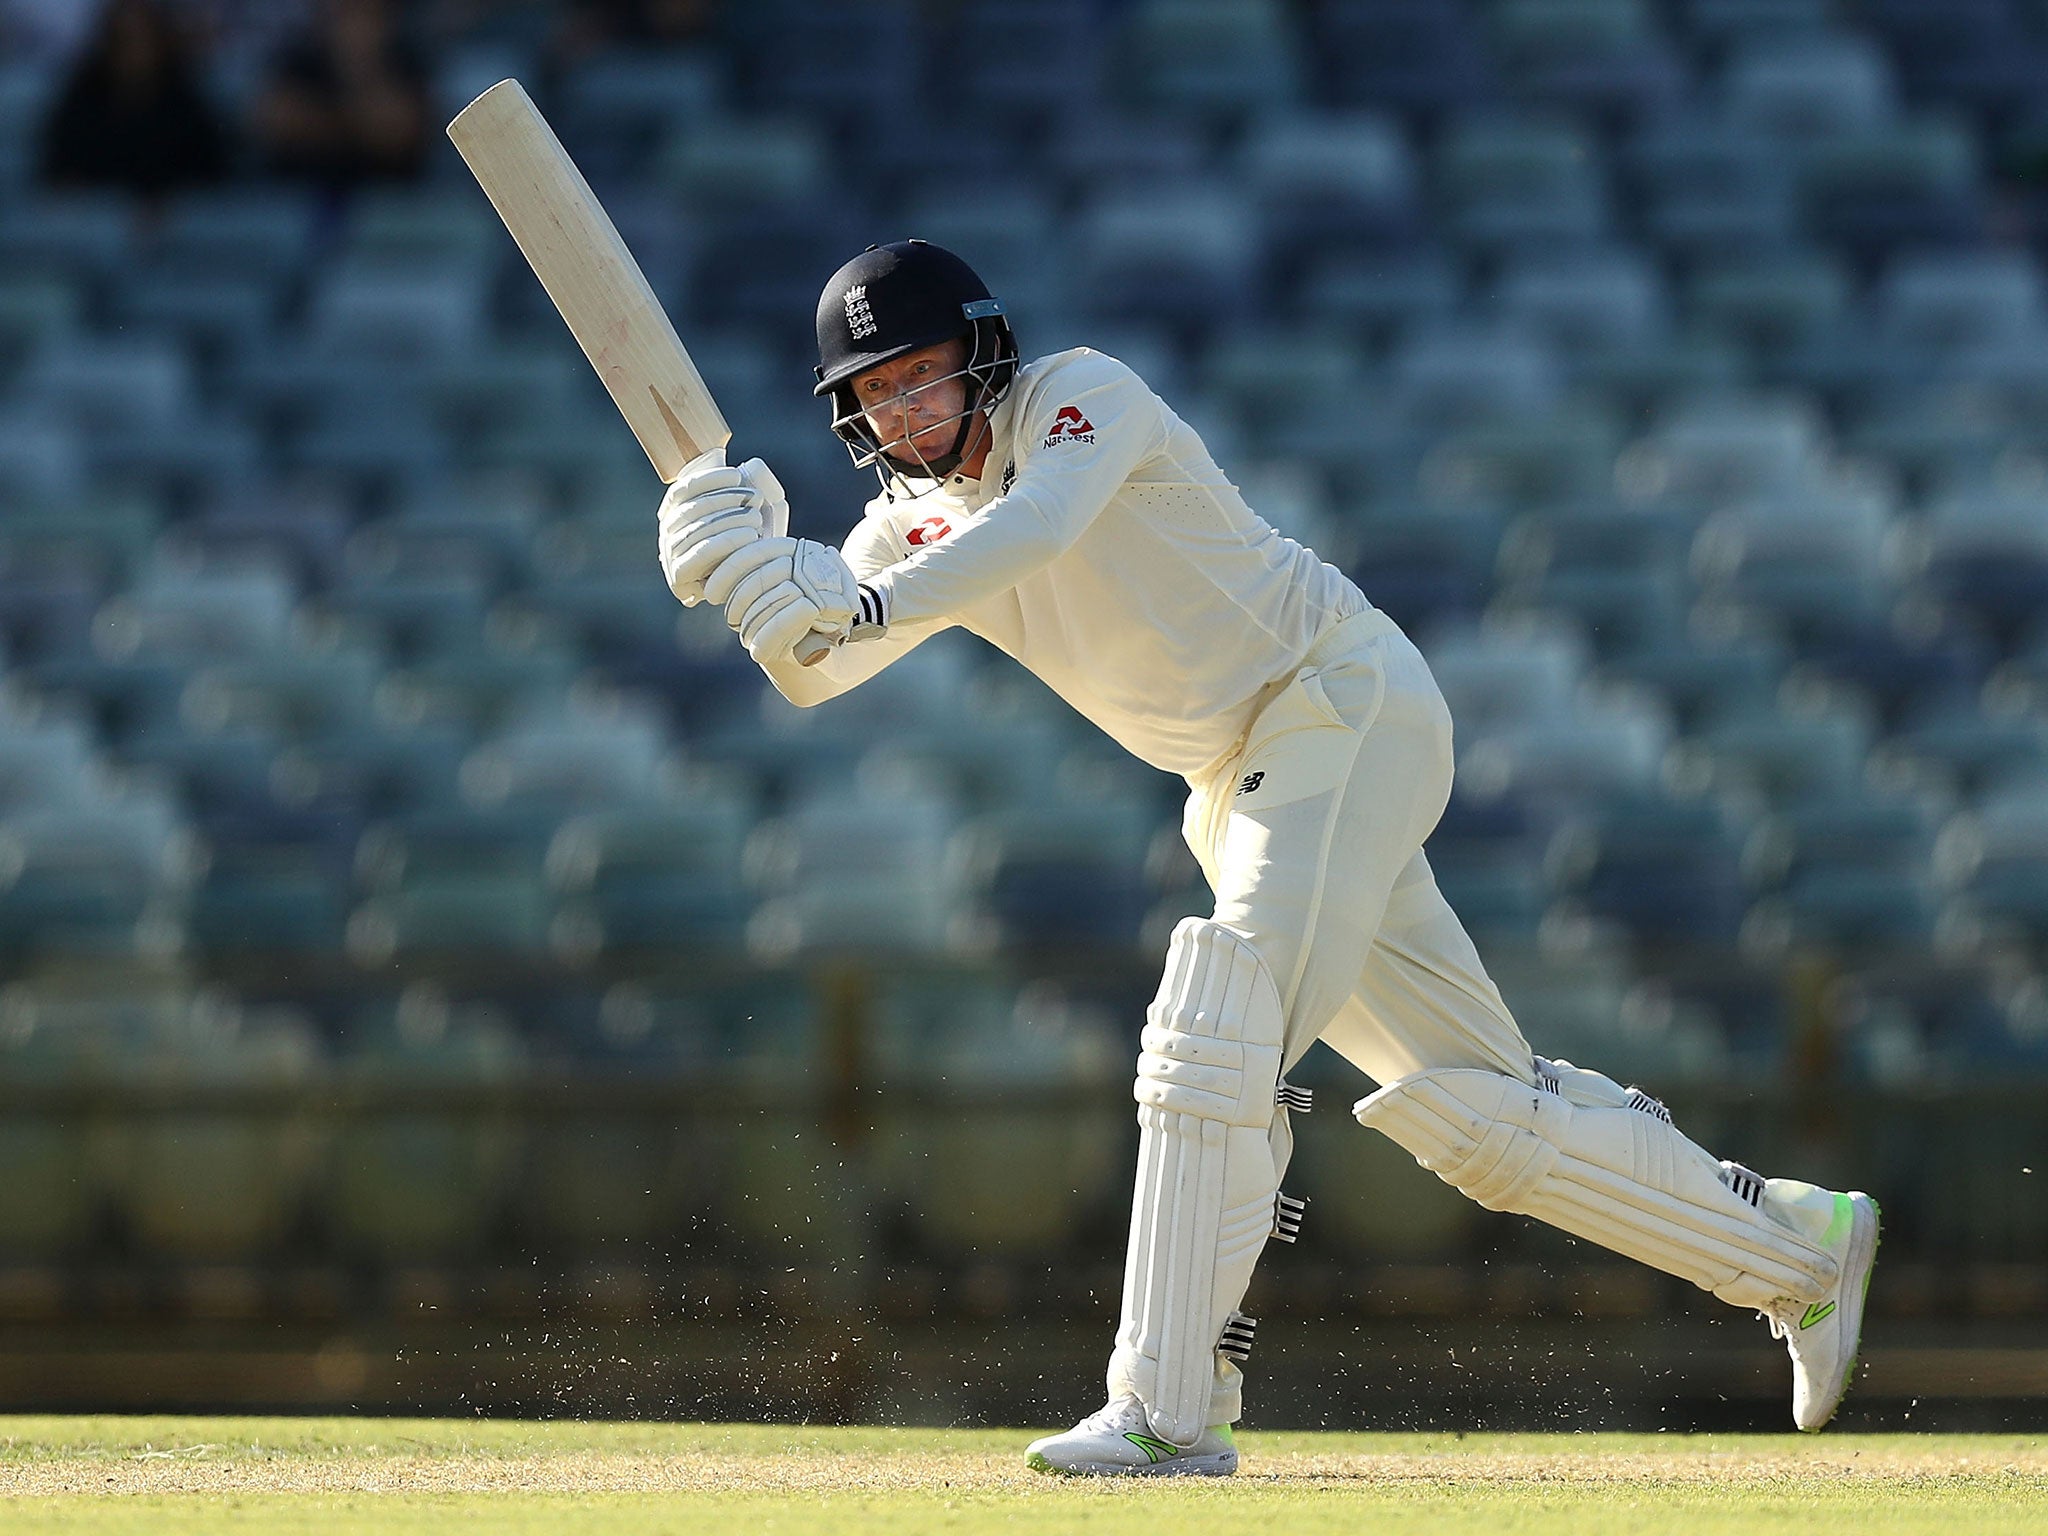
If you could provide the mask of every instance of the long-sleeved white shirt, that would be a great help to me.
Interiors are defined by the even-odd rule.
[[[842,549],[857,577],[886,595],[890,625],[883,636],[845,645],[808,669],[792,662],[767,668],[778,689],[800,706],[822,702],[859,684],[934,634],[957,624],[1007,652],[1140,760],[1186,777],[1196,777],[1232,749],[1274,687],[1293,675],[1320,630],[1369,606],[1353,582],[1259,518],[1218,469],[1199,437],[1126,365],[1088,349],[1074,349],[1026,364],[991,418],[993,445],[982,481],[956,475],[923,496],[873,499]]]

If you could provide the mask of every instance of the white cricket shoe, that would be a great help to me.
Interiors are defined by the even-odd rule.
[[[1876,1202],[1863,1192],[1834,1193],[1835,1213],[1821,1244],[1840,1258],[1839,1274],[1833,1289],[1809,1304],[1785,1300],[1759,1314],[1768,1319],[1773,1335],[1786,1341],[1793,1367],[1793,1417],[1799,1430],[1820,1431],[1834,1415],[1850,1383],[1856,1359],[1868,1288],[1879,1238],[1880,1214]]]
[[[1132,1394],[1118,1397],[1068,1431],[1036,1440],[1027,1448],[1026,1465],[1037,1472],[1067,1475],[1167,1475],[1230,1476],[1237,1471],[1238,1457],[1231,1425],[1209,1425],[1192,1447],[1178,1447],[1153,1435],[1143,1403]]]

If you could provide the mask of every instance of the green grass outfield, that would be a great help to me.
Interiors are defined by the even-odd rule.
[[[352,1419],[0,1418],[0,1533],[32,1533],[344,1533],[487,1532],[515,1536],[601,1536],[645,1532],[889,1533],[1077,1532],[1095,1536],[1272,1530],[1289,1536],[1386,1531],[1431,1536],[1593,1536],[1604,1533],[1752,1536],[1811,1531],[1833,1536],[1983,1536],[2048,1530],[2048,1436],[1696,1436],[1245,1433],[1243,1472],[1234,1480],[1053,1480],[1022,1469],[1023,1432]]]

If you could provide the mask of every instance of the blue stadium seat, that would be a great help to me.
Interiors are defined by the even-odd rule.
[[[1693,262],[1756,261],[1774,252],[1792,253],[1797,244],[1796,169],[1765,135],[1713,118],[1682,118],[1646,130],[1623,145],[1620,160],[1643,199],[1640,215],[1645,232],[1662,248]]]
[[[1587,914],[1615,925],[1641,943],[1730,945],[1738,936],[1749,899],[1742,860],[1748,825],[1725,804],[1708,797],[1681,799],[1653,790],[1622,793],[1584,806],[1551,843],[1547,860],[1560,890]]]
[[[2023,251],[1904,255],[1894,260],[1882,281],[1880,305],[1885,325],[1895,338],[1909,346],[1940,350],[1988,342],[2007,335],[2042,331],[2044,318],[2042,275],[2038,264]]]
[[[1860,259],[1873,262],[1904,246],[1965,247],[1984,242],[1988,232],[1978,145],[1967,123],[1945,118],[1921,118],[1818,142],[1805,153],[1801,177],[1807,227],[1819,238],[1836,243]]]
[[[1757,920],[1778,924],[1794,942],[1854,947],[1932,946],[1945,901],[1932,878],[1932,858],[1945,807],[1936,797],[1907,795],[1837,795],[1780,808],[1763,826],[1751,851],[1751,868],[1762,882],[1776,889]]]
[[[1421,212],[1416,200],[1416,169],[1406,140],[1395,122],[1375,114],[1288,114],[1266,115],[1248,131],[1235,156],[1236,174],[1259,200],[1276,261],[1285,272],[1295,273],[1349,249],[1372,250],[1408,245],[1421,231]]]
[[[1994,114],[2023,109],[2038,99],[2048,78],[2048,60],[2037,32],[2026,24],[2027,8],[2007,0],[1963,0],[1932,7],[1917,0],[1872,0],[1859,8],[1859,18],[1885,41],[1909,100]]]
[[[1239,200],[1217,187],[1190,185],[1181,189],[1098,197],[1081,210],[1074,228],[1076,294],[1097,317],[1129,317],[1167,326],[1189,325],[1196,316],[1210,324],[1242,313],[1256,304],[1262,273],[1262,252],[1253,219]]]
[[[1029,328],[1035,341],[1067,305],[1071,284],[1067,256],[1060,235],[1064,220],[1048,188],[1033,180],[994,191],[987,199],[963,200],[948,190],[908,200],[897,225],[906,236],[927,240],[963,255],[1003,303],[1016,324]],[[773,380],[786,389],[793,374],[776,367]]]
[[[987,936],[1008,949],[1052,948],[1061,952],[1129,950],[1137,946],[1152,896],[1143,869],[1146,850],[1162,825],[1155,807],[1145,801],[1051,801],[990,812],[962,826],[953,850],[964,866],[964,882],[988,927]]]
[[[96,627],[95,643],[109,658],[185,659],[263,655],[288,645],[298,593],[286,572],[265,562],[209,568],[184,568],[161,556],[139,573],[133,585],[108,601]]]
[[[1038,121],[1068,117],[1097,103],[1103,94],[1108,48],[1101,35],[1102,11],[1089,0],[975,0],[960,7],[948,54],[962,72],[961,99],[987,105],[1012,120]]]
[[[0,820],[0,845],[9,849],[11,877],[0,892],[0,944],[15,955],[68,953],[108,958],[176,950],[179,940],[175,921],[195,872],[197,848],[189,828],[167,796],[137,793],[68,804],[21,807]]]
[[[107,280],[127,267],[139,253],[137,206],[123,195],[110,191],[72,191],[40,194],[0,208],[0,272],[66,277],[82,275],[95,280]]]
[[[1184,111],[1236,118],[1291,104],[1302,95],[1302,63],[1291,9],[1277,0],[1139,0],[1124,22],[1119,61],[1123,88],[1133,100],[1153,110]]]
[[[1590,662],[1584,639],[1571,627],[1520,616],[1513,618],[1496,616],[1483,626],[1445,629],[1425,635],[1424,648],[1436,680],[1461,728],[1479,733],[1498,723],[1537,720],[1568,714]]]
[[[0,197],[14,198],[29,181],[34,167],[34,152],[37,142],[37,128],[43,119],[55,82],[47,71],[26,60],[0,65]]]
[[[190,949],[210,959],[230,961],[238,957],[289,958],[305,962],[327,960],[343,951],[349,910],[350,857],[363,825],[360,815],[332,809],[321,816],[320,836],[310,839],[226,836],[218,825],[208,827],[209,852],[205,874],[192,893],[185,919]]]
[[[1722,508],[1703,523],[1692,549],[1692,569],[1706,599],[1756,610],[1803,638],[1865,628],[1883,619],[1894,592],[1889,550],[1895,524],[1891,508],[1883,496],[1814,484],[1804,490],[1769,493]]]
[[[1897,104],[1889,62],[1877,44],[1861,36],[1839,34],[1804,38],[1783,38],[1741,51],[1729,62],[1722,83],[1723,104],[1731,123],[1792,143],[1828,139],[1879,128],[1892,121]]]
[[[343,645],[317,650],[282,645],[272,650],[209,663],[194,670],[180,705],[181,716],[202,730],[257,730],[284,742],[373,730],[376,694],[384,676],[384,658],[371,650]]]
[[[587,177],[629,177],[644,167],[656,147],[672,135],[706,121],[722,108],[725,94],[722,62],[714,53],[636,45],[610,47],[579,63],[561,82],[555,124],[567,148]]]
[[[164,533],[160,545],[173,560],[223,564],[249,559],[285,569],[300,590],[317,590],[337,579],[342,568],[344,547],[354,525],[347,511],[329,501],[294,493],[292,488],[255,477],[217,488],[195,514]]]
[[[1873,743],[1873,723],[1858,709],[1841,707],[1733,715],[1709,721],[1687,743],[1698,754],[1714,788],[1755,794],[1776,805],[1851,794],[1863,785]]]
[[[828,148],[818,128],[805,118],[735,117],[708,120],[672,137],[658,156],[657,174],[662,185],[687,206],[713,212],[729,208],[798,203],[827,192]]]
[[[2036,621],[2048,592],[2048,504],[2037,494],[2001,492],[1991,488],[1962,489],[1934,504],[1926,519],[1926,556],[1922,581],[1930,595],[1988,628],[1996,636],[2009,639]]]
[[[424,965],[527,961],[550,954],[557,905],[543,875],[544,852],[562,815],[527,809],[487,812],[460,806],[410,812],[367,831],[357,862],[365,899],[348,921],[348,952],[363,966],[375,968],[399,961]]]
[[[58,411],[88,430],[187,420],[194,412],[195,394],[190,365],[182,350],[167,341],[96,336],[67,341],[40,354],[25,370],[18,387],[39,402]]]
[[[1583,134],[1565,127],[1512,118],[1464,120],[1450,127],[1435,153],[1435,182],[1445,210],[1445,226],[1463,243],[1488,255],[1523,247],[1553,251],[1592,246],[1604,240],[1611,226],[1607,194],[1592,145]]]
[[[1888,735],[1880,752],[1880,762],[1905,769],[1915,780],[1950,785],[1965,796],[1979,797],[2002,783],[2028,778],[2048,778],[2048,726],[2033,714],[2011,709],[1989,709],[1973,701],[1941,694],[1911,708]]]
[[[1754,633],[1719,634],[1696,625],[1690,634],[1673,635],[1606,661],[1602,670],[1608,677],[1650,690],[1670,707],[1682,732],[1695,733],[1713,719],[1769,710],[1792,659],[1790,648],[1782,639]]]
[[[573,648],[541,636],[523,644],[492,645],[479,638],[477,645],[450,646],[414,657],[388,671],[379,689],[383,708],[394,720],[453,730],[465,738],[493,730],[565,693],[582,668],[581,657]]]
[[[201,354],[245,355],[267,340],[276,328],[285,305],[287,280],[283,275],[245,273],[159,264],[138,272],[121,285],[115,299],[119,314],[128,322],[148,330],[163,330]]]
[[[1617,487],[1625,499],[1640,504],[1690,506],[1703,511],[1735,499],[1773,491],[1795,491],[1809,483],[1825,446],[1814,413],[1797,401],[1721,398],[1686,401],[1671,411],[1623,455],[1617,466]]]
[[[1767,357],[1828,334],[1848,313],[1852,286],[1839,261],[1819,251],[1800,249],[1761,259],[1748,256],[1700,269],[1687,287],[1685,310],[1692,319],[1743,344],[1757,355]]]
[[[63,504],[80,496],[87,478],[83,436],[77,428],[48,409],[0,409],[0,491],[14,505],[32,506]]]
[[[682,791],[684,779],[664,722],[652,707],[617,696],[579,708],[572,694],[572,703],[509,722],[502,731],[480,742],[462,767],[462,786],[470,803],[487,808],[591,808],[660,804]]]
[[[10,708],[0,726],[0,811],[72,803],[91,794],[102,771],[94,738],[86,721],[78,715],[39,704],[17,712]]]
[[[1633,655],[1680,636],[1691,593],[1684,578],[1682,552],[1688,531],[1676,519],[1645,510],[1604,507],[1590,497],[1576,502],[1589,510],[1528,514],[1511,529],[1503,548],[1497,583],[1501,600],[1516,607],[1557,612],[1571,616],[1602,656]],[[1558,498],[1570,508],[1572,497]]]
[[[1432,121],[1494,101],[1500,88],[1476,18],[1463,0],[1331,0],[1314,10],[1315,52],[1324,94],[1342,105],[1413,113]]]
[[[1831,34],[1835,18],[1833,0],[1681,0],[1676,8],[1681,28],[1717,52],[1750,44],[1773,44],[1791,40],[1803,41]]]
[[[478,346],[488,296],[479,271],[469,267],[401,264],[387,257],[374,260],[345,260],[329,265],[311,297],[308,314],[308,342],[326,352],[363,352],[374,356],[435,359],[459,355]]]
[[[1443,428],[1466,422],[1525,417],[1556,403],[1563,393],[1563,380],[1555,352],[1525,326],[1460,321],[1419,327],[1402,337],[1389,363],[1391,400],[1407,424],[1419,429]]]
[[[167,204],[154,255],[164,269],[244,278],[260,286],[286,281],[300,274],[313,258],[324,218],[315,194],[307,188],[275,183],[185,192]]]
[[[946,842],[955,821],[955,809],[929,790],[917,794],[862,792],[857,788],[825,791],[794,806],[788,814],[764,823],[749,845],[747,862],[752,881],[765,898],[750,926],[750,948],[764,959],[850,948],[869,953],[932,953],[945,951],[959,939],[958,875],[946,859]],[[848,902],[846,892],[860,890],[860,901]]]
[[[1664,1086],[1723,1071],[1728,1047],[1718,1017],[1654,981],[1641,980],[1611,951],[1595,947],[1580,955],[1545,953],[1530,964],[1493,963],[1496,983],[1534,1050],[1551,1058],[1570,1060],[1628,1081],[1638,1079]]]
[[[755,817],[745,796],[730,791],[694,793],[669,805],[599,807],[563,822],[550,845],[545,868],[576,934],[594,951],[731,954],[743,941],[754,903],[740,880],[742,854]]]
[[[1597,507],[1609,500],[1612,467],[1620,442],[1620,428],[1611,413],[1590,406],[1566,407],[1554,412],[1455,427],[1435,439],[1419,469],[1424,499],[1455,504],[1481,503],[1502,508],[1552,509],[1562,506]]]
[[[0,356],[11,368],[16,359],[30,356],[38,351],[67,344],[81,329],[87,301],[81,283],[72,275],[52,273],[43,275],[12,275],[0,282]]]
[[[1442,322],[1457,312],[1464,292],[1464,277],[1457,264],[1442,251],[1426,250],[1342,254],[1315,260],[1294,287],[1291,305],[1284,295],[1281,302],[1304,319],[1323,325],[1339,326],[1365,340],[1379,343],[1410,324]]]
[[[466,647],[481,632],[486,611],[494,595],[485,572],[456,568],[437,570],[347,570],[340,581],[307,599],[308,614],[317,622],[337,626],[396,657],[409,660],[443,650]]]
[[[1673,735],[1669,715],[1657,701],[1644,697],[1623,695],[1576,697],[1567,711],[1504,720],[1466,732],[1457,771],[1479,793],[1516,792],[1568,802],[1650,790],[1658,784]]]
[[[1489,508],[1384,507],[1367,509],[1352,522],[1353,548],[1345,569],[1376,606],[1391,614],[1410,634],[1423,634],[1436,625],[1474,622],[1491,597],[1493,571],[1503,523],[1501,514]]]
[[[443,190],[392,185],[367,188],[349,205],[337,264],[341,269],[398,266],[421,273],[454,271],[485,279],[503,264],[509,249],[501,225],[483,199],[466,196],[451,197]]]
[[[1629,124],[1646,115],[1673,111],[1690,87],[1683,60],[1658,33],[1642,0],[1501,0],[1487,14],[1494,50],[1511,89],[1521,100],[1584,114],[1607,123]]]
[[[742,23],[760,30],[762,66],[752,71],[746,94],[797,117],[847,129],[861,127],[877,100],[915,101],[926,61],[926,36],[915,6],[907,0],[881,0],[854,10],[820,0],[770,0]]]
[[[1533,256],[1507,263],[1492,291],[1493,306],[1504,320],[1527,325],[1560,351],[1585,351],[1662,338],[1671,323],[1671,306],[1659,271],[1645,256],[1630,250],[1620,249],[1561,257]]]

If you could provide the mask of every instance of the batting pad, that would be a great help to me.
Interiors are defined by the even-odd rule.
[[[1180,1446],[1192,1445],[1208,1423],[1219,1378],[1236,1381],[1235,1367],[1219,1362],[1217,1346],[1274,1223],[1277,1174],[1269,1138],[1282,1059],[1284,1024],[1277,988],[1255,948],[1239,934],[1208,919],[1188,918],[1173,932],[1160,991],[1148,1010],[1134,1091],[1141,1134],[1121,1323],[1109,1374],[1110,1397],[1134,1392],[1146,1406],[1153,1433]]]
[[[1421,1071],[1381,1089],[1354,1106],[1358,1121],[1388,1135],[1439,1177],[1488,1208],[1525,1214],[1692,1282],[1736,1305],[1760,1309],[1782,1299],[1811,1302],[1832,1287],[1838,1267],[1833,1257],[1727,1188],[1720,1164],[1657,1113],[1624,1105],[1625,1091],[1601,1077],[1616,1103],[1575,1103],[1563,1093],[1478,1069]]]

